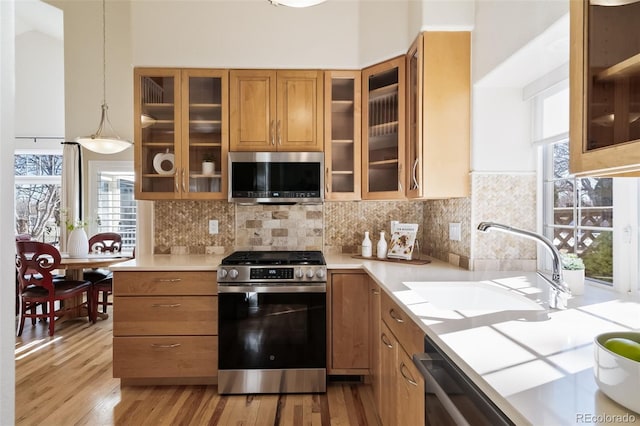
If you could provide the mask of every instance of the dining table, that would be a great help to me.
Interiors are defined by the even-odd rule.
[[[83,280],[83,273],[85,269],[107,268],[111,265],[129,260],[133,258],[133,254],[123,253],[89,253],[81,257],[71,257],[68,253],[62,252],[61,257],[60,265],[65,271],[65,278],[72,280]],[[66,310],[63,316],[57,318],[57,321],[61,322],[82,317],[87,317],[88,313],[86,307],[82,306],[84,301],[81,295],[80,297],[67,299],[65,302],[71,309]],[[109,314],[98,312],[98,319],[107,319]],[[90,298],[90,294],[86,297]]]

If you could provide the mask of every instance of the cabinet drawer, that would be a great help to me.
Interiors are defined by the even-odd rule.
[[[386,293],[382,292],[381,305],[381,315],[383,320],[387,325],[395,336],[400,344],[408,354],[420,353],[424,352],[424,333],[414,322]]]
[[[149,378],[172,377],[212,377],[217,376],[217,362],[218,340],[217,336],[201,336],[175,337],[160,336],[156,337],[114,337],[113,346],[113,376],[117,378]]]
[[[113,331],[114,336],[151,335],[218,335],[218,323],[218,296],[172,296],[138,297],[121,296],[114,298]]]
[[[213,295],[217,294],[217,280],[215,271],[196,271],[192,272],[176,271],[114,271],[113,285],[114,295],[119,296],[144,295]]]

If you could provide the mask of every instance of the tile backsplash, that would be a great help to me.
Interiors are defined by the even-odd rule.
[[[385,230],[387,241],[391,220],[420,224],[419,239],[421,252],[468,269],[508,269],[535,270],[536,248],[534,242],[504,234],[481,234],[476,229],[478,223],[484,220],[500,222],[529,230],[536,230],[536,174],[473,173],[472,178],[472,196],[467,198],[421,201],[327,201],[322,205],[244,206],[222,201],[155,201],[154,206],[154,252],[158,254],[173,253],[223,253],[235,250],[322,250],[335,253],[358,253],[365,231],[369,231],[374,247],[378,240],[380,230]],[[461,241],[449,240],[449,223],[461,223]],[[213,235],[208,234],[208,222],[211,218],[218,220],[219,234]]]

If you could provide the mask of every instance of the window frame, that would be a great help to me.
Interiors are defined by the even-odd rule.
[[[89,219],[88,230],[89,236],[98,232],[98,227],[95,219],[95,213],[98,208],[98,193],[96,189],[98,186],[98,173],[105,171],[112,172],[122,172],[133,173],[134,169],[134,162],[126,160],[118,161],[112,161],[90,160],[87,165],[88,181],[88,193],[87,200],[88,214],[85,216]],[[138,228],[137,224],[138,218],[138,203],[136,199],[136,245],[138,237]]]
[[[628,178],[613,178],[613,197],[612,208],[614,220],[611,228],[613,243],[612,251],[613,277],[613,283],[611,284],[587,278],[590,284],[606,289],[612,289],[621,293],[640,293],[640,263],[638,259],[640,247],[640,214],[639,202],[640,198],[640,179]],[[546,191],[550,186],[546,184],[547,180],[553,180],[554,176],[552,157],[554,144],[560,142],[569,142],[569,136],[568,131],[542,138],[543,124],[543,104],[546,97],[551,96],[568,87],[568,79],[555,84],[532,97],[532,128],[533,144],[538,146],[539,157],[537,186],[539,191],[538,202],[538,226],[546,237],[553,237],[554,219],[553,211],[554,207],[553,196],[553,191]],[[538,266],[542,269],[551,270],[551,258],[538,246]],[[580,179],[570,174],[565,177],[576,181]],[[577,223],[574,227],[580,227]]]

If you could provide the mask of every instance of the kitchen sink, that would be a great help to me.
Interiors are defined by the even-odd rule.
[[[466,282],[403,282],[404,285],[415,292],[436,308],[444,310],[453,310],[460,311],[464,310],[483,311],[540,311],[545,310],[541,305],[526,297],[486,281],[476,281]]]

